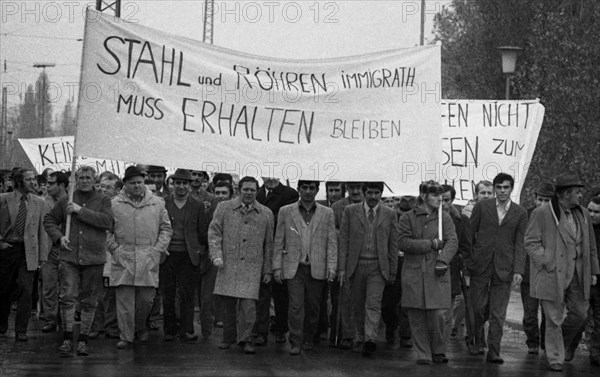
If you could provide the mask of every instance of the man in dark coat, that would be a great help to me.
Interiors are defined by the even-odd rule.
[[[542,309],[542,317],[541,324],[538,325],[539,310],[542,308],[539,300],[530,296],[530,257],[526,254],[524,275],[520,288],[524,314],[523,319],[523,328],[526,335],[526,342],[529,354],[539,354],[539,348],[545,349],[544,343],[545,335],[545,317]],[[539,186],[535,191],[535,206],[528,210],[529,217],[535,209],[550,202],[555,193],[554,185],[548,182]]]
[[[72,340],[76,309],[81,311],[81,322],[76,353],[81,356],[88,356],[87,336],[90,331],[94,317],[98,299],[103,291],[102,276],[106,255],[105,250],[107,231],[112,230],[113,220],[110,199],[94,190],[95,170],[87,166],[81,166],[76,173],[77,188],[71,201],[65,196],[58,201],[55,206],[45,218],[44,225],[53,243],[61,246],[59,271],[60,307],[63,329],[63,342],[59,349],[60,356],[72,356]],[[67,238],[65,229],[70,214],[70,233]]]
[[[451,307],[445,314],[445,334],[447,339],[453,327],[459,326],[464,316],[465,307],[464,306],[464,299],[457,307],[457,300],[463,293],[461,289],[461,278],[464,268],[464,262],[463,255],[470,254],[472,248],[469,218],[465,215],[460,213],[453,203],[456,195],[456,191],[452,186],[446,185],[442,185],[442,204],[445,212],[449,214],[453,221],[458,241],[458,248],[456,253],[450,263],[451,291]],[[457,315],[457,313],[462,313],[462,315]]]
[[[492,363],[502,364],[503,360],[500,356],[500,346],[503,333],[503,326],[510,297],[511,285],[516,286],[520,285],[524,271],[525,257],[525,252],[523,244],[524,236],[527,225],[527,213],[525,209],[510,200],[510,196],[514,187],[514,178],[506,173],[500,173],[494,178],[493,182],[496,198],[478,201],[470,218],[471,234],[473,241],[473,249],[471,255],[465,255],[465,263],[470,275],[470,296],[475,318],[475,334],[481,334],[481,330],[486,320],[484,313],[488,302],[490,306],[489,313],[488,350],[486,361]],[[478,336],[477,345],[470,347],[470,354],[483,354],[484,340]]]
[[[275,313],[275,321],[271,327],[271,331],[275,333],[276,343],[283,343],[286,341],[285,334],[288,330],[288,290],[286,284],[280,284],[273,281],[268,284],[261,284],[260,291],[260,296],[257,305],[257,316],[254,331],[256,335],[255,341],[255,345],[260,346],[265,346],[268,342],[268,336],[270,317],[270,311],[271,299],[273,297]],[[278,179],[274,178],[263,177],[264,185],[259,188],[256,197],[257,202],[269,208],[273,212],[275,226],[274,231],[276,229],[279,210],[283,206],[297,202],[299,197],[298,192],[292,188],[284,185]]]

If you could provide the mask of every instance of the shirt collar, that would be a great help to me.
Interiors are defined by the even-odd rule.
[[[316,201],[313,202],[311,207],[307,209],[303,204],[301,200],[299,200],[298,203],[299,208],[302,209],[307,210],[305,211],[310,212],[316,210]]]
[[[16,190],[14,191],[16,195],[17,202],[20,202],[21,198],[24,197],[25,197],[25,201],[28,201],[29,199],[29,194],[22,194],[20,191]]]
[[[363,206],[365,213],[368,213],[371,208],[367,205],[366,200],[364,203],[363,201]],[[378,203],[373,209],[374,213],[377,214],[378,212],[379,206],[380,208],[380,203]]]
[[[501,205],[500,203],[497,198],[496,200],[496,207],[498,208],[502,208],[506,211],[508,211],[510,207],[511,203],[511,199],[508,199],[506,203],[507,204]]]
[[[244,207],[245,205],[239,197],[235,199],[237,202],[236,207],[235,205],[234,209],[239,209]],[[256,212],[260,212],[257,206],[256,205],[256,200],[248,206],[249,208],[249,210],[255,210]]]

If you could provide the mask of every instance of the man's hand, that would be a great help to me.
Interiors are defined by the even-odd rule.
[[[66,236],[62,236],[60,239],[60,246],[62,250],[72,251],[71,250],[70,246],[70,242],[69,240]]]
[[[597,284],[597,277],[596,275],[592,275],[591,278],[591,285],[594,286]]]
[[[269,284],[271,282],[272,278],[272,274],[268,273],[267,273],[265,274],[264,275],[262,281],[265,284]]]
[[[431,248],[434,250],[440,250],[444,248],[444,242],[441,240],[437,238],[431,240]]]
[[[68,203],[66,208],[67,212],[67,214],[78,213],[79,213],[82,207],[75,203],[71,202],[69,203]]]
[[[333,282],[336,276],[336,274],[334,270],[328,270],[326,276],[326,280],[329,282]]]
[[[282,270],[278,269],[279,270],[274,270],[273,277],[275,281],[279,284],[282,284],[283,282],[283,275]]]
[[[345,271],[339,271],[338,274],[338,278],[340,285],[341,286],[345,281]]]
[[[0,250],[2,250],[7,249],[12,247],[12,244],[2,241],[0,241]]]
[[[213,260],[213,265],[219,268],[223,268],[224,263],[222,258],[216,258],[214,259]]]
[[[440,260],[439,260],[437,261],[436,262],[435,269],[435,273],[437,277],[440,277],[444,275],[448,270],[448,265],[444,262]]]
[[[513,280],[512,284],[514,288],[519,287],[523,279],[521,274],[515,273],[513,276]]]

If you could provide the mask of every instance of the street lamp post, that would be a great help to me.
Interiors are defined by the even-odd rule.
[[[510,99],[510,80],[516,69],[516,64],[518,52],[522,51],[523,49],[519,47],[511,46],[502,46],[496,48],[501,52],[502,64],[502,72],[506,77],[505,99],[508,100]]]
[[[41,129],[41,138],[45,137],[45,115],[46,93],[46,78],[45,69],[48,67],[55,67],[56,63],[34,63],[33,68],[42,68],[44,73],[43,78],[42,87],[40,91],[40,97],[42,106]]]

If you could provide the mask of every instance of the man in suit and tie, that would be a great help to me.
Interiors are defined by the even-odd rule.
[[[381,306],[384,286],[395,282],[397,270],[399,233],[397,216],[394,210],[380,204],[384,185],[383,182],[365,182],[363,186],[364,202],[350,205],[345,207],[339,232],[339,252],[340,258],[339,279],[350,285],[356,329],[353,352],[362,352],[364,356],[370,356],[376,349],[376,341],[381,311]]]
[[[542,206],[533,211],[525,236],[525,247],[531,259],[530,295],[540,300],[546,320],[545,341],[546,356],[551,370],[562,371],[564,362],[572,359],[576,345],[573,341],[587,317],[591,287],[597,285],[597,276],[600,272],[593,225],[589,212],[580,205],[582,185],[577,176],[568,174],[557,178],[555,195],[552,199],[550,205]]]
[[[298,355],[302,348],[306,351],[312,350],[314,337],[318,327],[320,300],[326,281],[331,281],[335,278],[337,266],[337,238],[333,210],[315,202],[315,197],[319,188],[319,181],[300,180],[298,183],[299,201],[281,208],[279,212],[274,244],[273,268],[275,281],[280,284],[285,280],[288,288],[289,303],[288,320],[290,348],[290,355]]]
[[[18,301],[15,322],[15,340],[20,341],[28,341],[26,333],[31,313],[34,272],[39,267],[40,263],[47,260],[47,253],[49,249],[48,240],[43,224],[43,220],[48,208],[43,199],[35,195],[34,187],[36,183],[35,174],[32,170],[20,169],[13,172],[14,192],[0,194],[0,336],[6,334],[8,327],[8,319],[10,311],[12,295],[17,289],[21,291]]]
[[[288,330],[288,294],[287,285],[274,282],[269,283],[261,283],[259,298],[257,305],[256,324],[253,332],[256,334],[255,345],[260,346],[265,346],[268,342],[268,336],[270,318],[271,297],[273,300],[275,315],[275,319],[271,326],[271,332],[275,332],[275,339],[277,343],[283,343],[286,341],[285,334]],[[288,186],[282,185],[279,179],[270,177],[262,177],[264,185],[259,188],[256,197],[257,202],[269,208],[273,213],[276,229],[279,210],[284,206],[298,201],[299,195],[296,190]]]
[[[496,198],[481,200],[477,202],[470,217],[471,235],[473,239],[472,253],[465,252],[465,265],[469,270],[471,278],[470,296],[475,318],[475,334],[481,334],[483,325],[488,318],[484,318],[485,308],[489,299],[489,321],[487,362],[502,364],[503,360],[500,356],[500,346],[505,318],[512,285],[519,286],[522,280],[525,262],[524,237],[527,224],[527,213],[524,208],[511,201],[510,196],[514,187],[514,178],[506,173],[500,173],[494,178],[493,183]],[[474,354],[483,354],[483,339],[479,335],[476,346],[470,346],[469,353]]]

